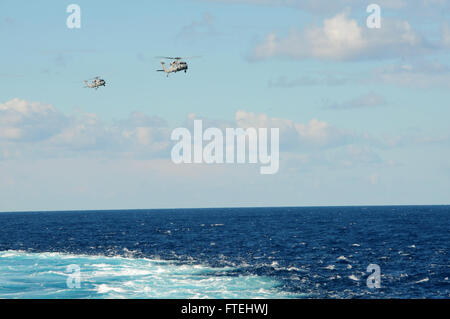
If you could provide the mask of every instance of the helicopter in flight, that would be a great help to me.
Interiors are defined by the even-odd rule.
[[[157,70],[157,72],[165,72],[167,76],[168,77],[170,73],[174,73],[183,71],[186,73],[188,69],[188,65],[184,60],[192,58],[197,58],[195,57],[184,58],[180,57],[156,57],[158,58],[162,58],[161,64],[162,66],[162,70]],[[164,59],[172,60],[167,68]]]
[[[97,90],[99,87],[104,86],[105,88],[106,84],[106,81],[98,76],[92,79],[90,84],[87,80],[85,81],[84,81],[86,85],[85,88],[93,88]]]

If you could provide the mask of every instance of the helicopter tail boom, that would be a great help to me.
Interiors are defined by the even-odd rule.
[[[166,69],[164,61],[161,62],[162,68],[162,70],[157,70],[159,71],[168,73],[168,70]]]

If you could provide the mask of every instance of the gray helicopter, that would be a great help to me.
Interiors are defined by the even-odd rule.
[[[169,67],[166,68],[166,65],[163,59],[161,62],[162,68],[162,70],[157,70],[157,72],[165,72],[167,76],[168,77],[170,73],[174,73],[183,71],[186,73],[188,69],[188,66],[186,62],[181,60],[191,59],[192,58],[197,58],[195,57],[184,58],[180,57],[156,57],[159,58],[171,60]]]
[[[91,79],[91,83],[90,84],[87,80],[85,81],[84,81],[86,85],[85,88],[93,88],[97,90],[99,87],[106,86],[106,81],[97,76],[98,77],[94,77],[96,78]]]

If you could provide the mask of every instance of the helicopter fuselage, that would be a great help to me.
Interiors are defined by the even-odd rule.
[[[156,71],[164,72],[168,75],[167,76],[171,73],[175,73],[178,72],[183,71],[186,73],[188,69],[188,66],[186,62],[176,59],[176,60],[171,62],[169,66],[166,69],[166,65],[164,61],[161,62],[162,68],[162,70],[158,70]]]
[[[102,86],[106,86],[106,81],[102,79],[98,78],[95,79],[91,81],[93,82],[89,83],[88,81],[85,81],[86,85],[86,87],[91,88],[97,89]]]
[[[182,71],[187,71],[188,67],[187,63],[183,61],[174,61],[170,63],[170,66],[168,70],[169,73],[174,73]]]

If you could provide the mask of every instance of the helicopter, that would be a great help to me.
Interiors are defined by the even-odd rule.
[[[157,72],[165,72],[167,76],[168,77],[170,73],[174,73],[183,71],[186,73],[188,69],[188,66],[186,62],[181,60],[185,60],[190,58],[174,57],[156,57],[159,58],[171,60],[170,65],[168,68],[166,68],[164,60],[161,61],[162,69],[163,70],[157,70]],[[194,57],[189,57],[192,58],[196,58]]]
[[[102,79],[98,76],[90,80],[93,82],[89,83],[86,79],[86,81],[84,81],[86,85],[85,88],[93,88],[97,90],[98,88],[102,86],[106,86],[106,81]]]

